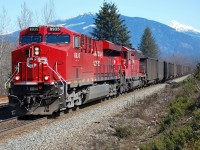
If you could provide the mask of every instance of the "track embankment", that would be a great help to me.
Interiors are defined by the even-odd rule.
[[[0,97],[0,108],[2,108],[8,106],[8,98],[6,97]]]
[[[110,117],[120,113],[125,109],[131,104],[136,104],[146,97],[151,95],[160,91],[166,87],[167,83],[162,83],[164,84],[159,84],[147,87],[143,89],[140,89],[110,100],[104,101],[106,102],[96,104],[91,106],[69,114],[63,115],[54,120],[54,119],[47,120],[40,124],[35,126],[36,127],[27,128],[22,131],[13,133],[8,136],[1,137],[0,144],[0,149],[13,149],[18,150],[25,149],[79,149],[80,147],[74,146],[79,144],[78,142],[80,138],[83,134],[90,134],[88,129],[93,128],[99,123],[103,120],[109,120]],[[187,76],[172,80],[176,82],[181,82],[189,76]]]

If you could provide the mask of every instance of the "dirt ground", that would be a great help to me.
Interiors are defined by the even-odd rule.
[[[88,127],[87,131],[79,136],[79,141],[75,142],[71,149],[88,149],[97,150],[95,149],[102,150],[134,150],[134,149],[138,150],[139,145],[148,140],[157,134],[159,126],[159,123],[162,117],[168,114],[168,110],[167,107],[171,101],[175,99],[181,88],[176,86],[172,88],[172,85],[168,85],[165,89],[149,97],[147,97],[143,100],[136,104],[131,102],[130,105],[127,105],[122,112],[114,116],[110,116],[108,120],[103,120],[100,122],[94,122],[92,126]]]

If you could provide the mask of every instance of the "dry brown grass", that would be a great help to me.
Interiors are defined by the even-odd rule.
[[[176,95],[180,90],[180,86],[173,87],[170,85],[162,91],[151,96],[145,97],[145,99],[141,100],[137,103],[135,102],[133,97],[133,102],[127,104],[123,111],[110,119],[108,125],[109,123],[109,131],[105,130],[98,131],[96,136],[93,140],[89,142],[89,148],[91,145],[91,149],[118,149],[122,150],[133,149],[138,149],[138,145],[150,139],[156,135],[159,130],[159,124],[162,117],[166,115],[170,111],[166,108],[172,100],[175,99]],[[96,147],[99,146],[99,148]]]

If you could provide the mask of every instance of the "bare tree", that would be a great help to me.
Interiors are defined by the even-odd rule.
[[[7,28],[9,25],[9,18],[7,16],[7,10],[4,8],[2,8],[2,11],[0,15],[0,36],[1,34],[0,39],[0,66],[1,68],[2,60],[3,56],[5,52],[4,45],[6,43],[7,39],[6,32],[7,34]]]
[[[42,10],[42,20],[43,20],[45,25],[47,25],[51,22],[52,22],[55,17],[55,13],[54,2],[53,0],[49,0],[49,2],[45,4],[44,8]]]
[[[41,25],[41,17],[38,13],[37,11],[35,11],[34,16],[34,24],[32,25],[37,26]],[[40,13],[41,12],[39,12],[39,13]]]
[[[11,56],[10,54],[11,50],[14,46],[14,44],[11,44],[9,41],[7,34],[8,28],[10,24],[10,23],[9,19],[7,15],[7,11],[3,8],[1,13],[0,14],[0,96],[4,95],[6,94],[6,90],[4,88],[4,83],[5,83],[8,76],[11,71]]]
[[[0,14],[0,34],[5,34],[6,29],[9,25],[10,20],[9,19],[7,16],[7,10],[4,8],[2,8],[2,12]]]
[[[190,66],[194,67],[195,65],[195,64],[194,60],[190,57],[189,57],[186,55],[180,53],[176,53],[176,54],[171,55],[164,58],[164,60],[177,64],[186,65],[186,66]]]
[[[31,26],[32,22],[32,13],[30,9],[29,10],[25,2],[21,5],[21,14],[22,15],[18,16],[17,21],[18,19],[18,25],[20,29],[21,30],[30,26]]]
[[[2,13],[0,15],[0,36],[1,34],[0,41],[0,68],[1,66],[2,61],[1,63],[1,61],[3,54],[3,49],[4,37],[3,33],[4,35],[6,28],[6,24],[5,20],[7,15],[7,12],[4,7],[2,10]]]

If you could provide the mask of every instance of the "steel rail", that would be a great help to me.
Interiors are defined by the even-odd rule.
[[[22,129],[28,126],[33,125],[36,123],[38,123],[42,121],[47,120],[47,117],[43,117],[35,120],[31,120],[29,121],[25,120],[25,122],[17,125],[18,126],[9,127],[11,128],[4,129],[0,131],[0,137],[4,134],[5,134],[18,129]],[[1,121],[0,124],[1,126],[1,123],[9,122],[9,121],[17,119],[19,117],[15,117],[11,118]]]

